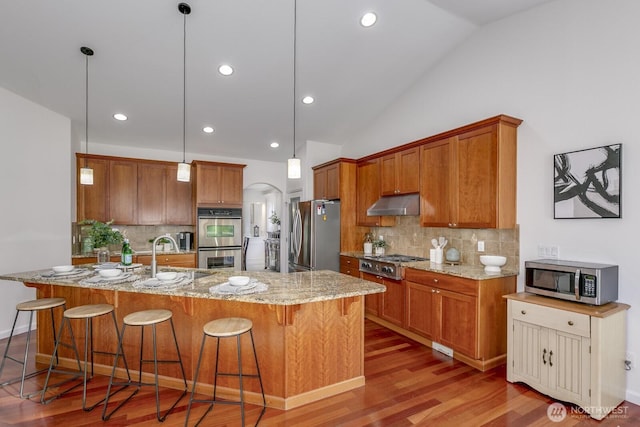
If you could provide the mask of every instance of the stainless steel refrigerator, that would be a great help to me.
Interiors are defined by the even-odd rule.
[[[289,265],[289,271],[328,270],[339,271],[340,263],[340,201],[326,201],[318,200],[301,202],[293,198],[290,202]]]

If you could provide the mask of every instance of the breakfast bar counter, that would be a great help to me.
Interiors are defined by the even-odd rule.
[[[149,277],[149,269],[145,267],[124,273],[118,277],[104,279],[97,276],[91,265],[81,265],[69,274],[55,274],[49,270],[44,270],[0,275],[0,279],[23,282],[25,286],[36,288],[38,298],[61,297],[66,299],[68,308],[86,304],[113,304],[119,324],[128,313],[150,309],[167,309],[172,311],[179,345],[188,381],[192,380],[202,337],[202,327],[211,320],[227,317],[245,317],[253,322],[254,337],[268,406],[281,409],[289,409],[364,385],[364,295],[385,292],[385,286],[331,271],[300,272],[287,274],[272,272],[241,272],[210,270],[164,268],[178,273],[183,279],[165,283]],[[108,317],[94,319],[94,340],[101,348],[115,350],[118,341]],[[39,327],[37,361],[48,364],[53,350],[50,328]],[[212,393],[213,365],[216,351],[209,349],[212,362],[202,367],[197,391]],[[224,283],[234,274],[248,274],[256,285],[237,292]],[[235,348],[224,340],[221,344],[221,369],[232,370],[232,362],[236,361]],[[160,382],[165,386],[179,388],[180,384],[178,369],[166,365]],[[111,373],[113,356],[96,355],[95,372],[107,375]],[[257,381],[246,381],[247,402],[262,403]],[[134,350],[138,346],[139,337],[125,336],[124,349],[129,360],[137,360]],[[219,382],[221,397],[236,398],[238,392],[233,380]],[[171,349],[170,335],[159,329],[159,349]],[[63,349],[61,363],[71,368],[74,364],[70,350]],[[247,364],[242,371],[251,372],[254,368],[250,357],[242,357]],[[48,324],[49,318],[39,313],[38,324]],[[77,344],[83,347],[84,341],[76,336]],[[171,354],[160,354],[159,358],[171,358]],[[243,352],[250,349],[250,345],[243,345]],[[147,367],[143,376],[150,375]]]

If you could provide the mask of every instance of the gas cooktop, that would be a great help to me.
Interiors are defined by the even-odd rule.
[[[397,280],[401,279],[401,263],[405,262],[424,261],[428,259],[421,257],[397,254],[389,254],[391,255],[367,256],[361,257],[359,271],[375,274],[380,276]]]

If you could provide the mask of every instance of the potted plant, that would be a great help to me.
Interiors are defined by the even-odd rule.
[[[272,232],[268,232],[268,237],[271,238],[279,238],[280,236],[280,229],[281,221],[276,212],[274,210],[269,218],[270,222],[274,227]]]
[[[98,251],[98,262],[109,262],[109,251],[108,247],[111,245],[121,244],[124,238],[120,231],[111,227],[113,220],[104,223],[96,220],[85,220],[81,224],[90,226],[88,230],[88,236],[91,240],[93,248]]]
[[[384,255],[385,251],[385,248],[389,246],[387,242],[384,240],[380,239],[373,241],[373,245],[374,249],[376,255]]]

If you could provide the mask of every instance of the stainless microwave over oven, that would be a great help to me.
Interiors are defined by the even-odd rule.
[[[525,262],[525,291],[536,294],[582,303],[594,305],[602,305],[617,300],[618,296],[618,266],[605,264],[546,259]]]

